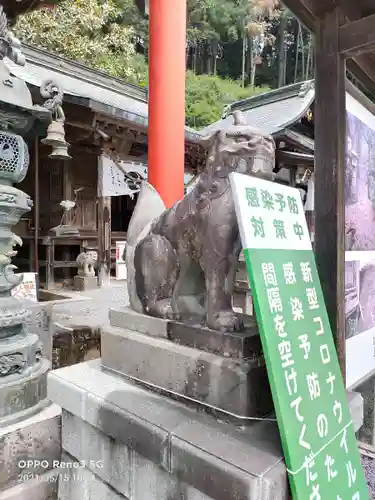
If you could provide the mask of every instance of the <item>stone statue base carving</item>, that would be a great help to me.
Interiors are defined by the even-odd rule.
[[[273,410],[273,405],[259,335],[255,321],[250,317],[243,317],[245,330],[239,333],[231,332],[223,333],[197,325],[159,319],[135,312],[128,308],[110,310],[110,327],[103,328],[101,346],[102,366],[137,381],[145,386],[186,402],[192,401],[201,408],[221,414],[231,420],[244,421],[248,418],[261,417],[269,414]]]
[[[75,276],[74,279],[74,290],[77,291],[86,291],[96,289],[98,286],[98,280],[96,276]]]

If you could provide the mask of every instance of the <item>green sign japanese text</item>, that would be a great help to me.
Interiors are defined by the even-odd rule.
[[[249,277],[254,296],[254,303],[266,361],[293,497],[299,500],[368,500],[369,496],[360,460],[345,391],[317,271],[300,195],[296,189],[240,174],[231,174],[231,183]]]

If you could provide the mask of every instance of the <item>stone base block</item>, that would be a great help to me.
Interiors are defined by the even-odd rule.
[[[61,456],[61,409],[56,405],[51,405],[32,417],[0,429],[0,499],[25,499],[20,493],[27,491],[45,491],[37,487],[37,482],[41,483],[45,473],[56,468]],[[55,497],[27,496],[27,500],[36,499],[51,499]]]
[[[81,276],[75,276],[74,279],[74,290],[77,291],[85,291],[95,289],[98,287],[98,280],[96,276],[85,277]]]
[[[109,309],[109,318],[111,326],[120,328],[124,328],[155,337],[169,339],[168,330],[168,321],[160,318],[156,318],[135,312],[130,307],[123,307],[125,308],[113,309]]]
[[[60,481],[58,495],[58,500],[128,500],[128,498],[115,492],[112,487],[102,480],[88,469],[84,468],[79,471],[79,475],[78,476],[75,468],[67,470],[66,479]],[[75,459],[65,454],[65,459],[73,463]]]
[[[110,309],[109,313],[110,325],[117,328],[122,328],[144,334],[154,337],[167,339],[178,344],[227,357],[236,358],[252,358],[262,356],[262,348],[257,325],[253,317],[246,315],[242,315],[245,326],[244,332],[227,332],[223,333],[200,325],[193,322],[187,323],[182,323],[175,321],[156,318],[135,312],[129,308],[125,307],[120,309]]]
[[[152,337],[129,330],[106,326],[102,331],[101,351],[103,368],[114,371],[160,390],[168,392],[178,396],[192,399],[208,407],[212,407],[237,417],[258,417],[267,415],[274,409],[263,356],[259,354],[245,359],[236,359],[222,356],[181,345],[164,339]],[[181,328],[182,333],[187,329]]]
[[[63,407],[62,441],[64,452],[70,454],[68,459],[84,463],[84,468],[70,469],[71,479],[60,481],[60,500],[264,500],[288,500],[287,472],[284,465],[276,421],[259,421],[246,428],[238,429],[231,425],[217,422],[214,418],[132,384],[119,377],[101,371],[100,362],[96,360],[52,371],[48,377],[48,397]]]

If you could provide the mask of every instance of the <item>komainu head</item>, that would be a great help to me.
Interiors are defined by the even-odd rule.
[[[234,171],[241,173],[263,178],[269,180],[273,180],[273,170],[275,166],[275,143],[271,135],[266,135],[261,131],[246,124],[243,112],[236,111],[232,114],[233,118],[233,124],[214,131],[212,134],[202,139],[202,144],[208,151],[208,156],[207,169],[213,173],[221,170],[225,176]]]

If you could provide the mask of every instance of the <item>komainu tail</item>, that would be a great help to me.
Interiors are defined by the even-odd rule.
[[[127,282],[130,305],[132,309],[138,312],[143,312],[143,308],[137,294],[135,279],[134,254],[136,246],[149,232],[152,222],[164,212],[166,208],[158,193],[148,182],[144,181],[139,192],[138,199],[130,221],[127,233],[127,242],[125,255],[125,259],[127,267]]]

